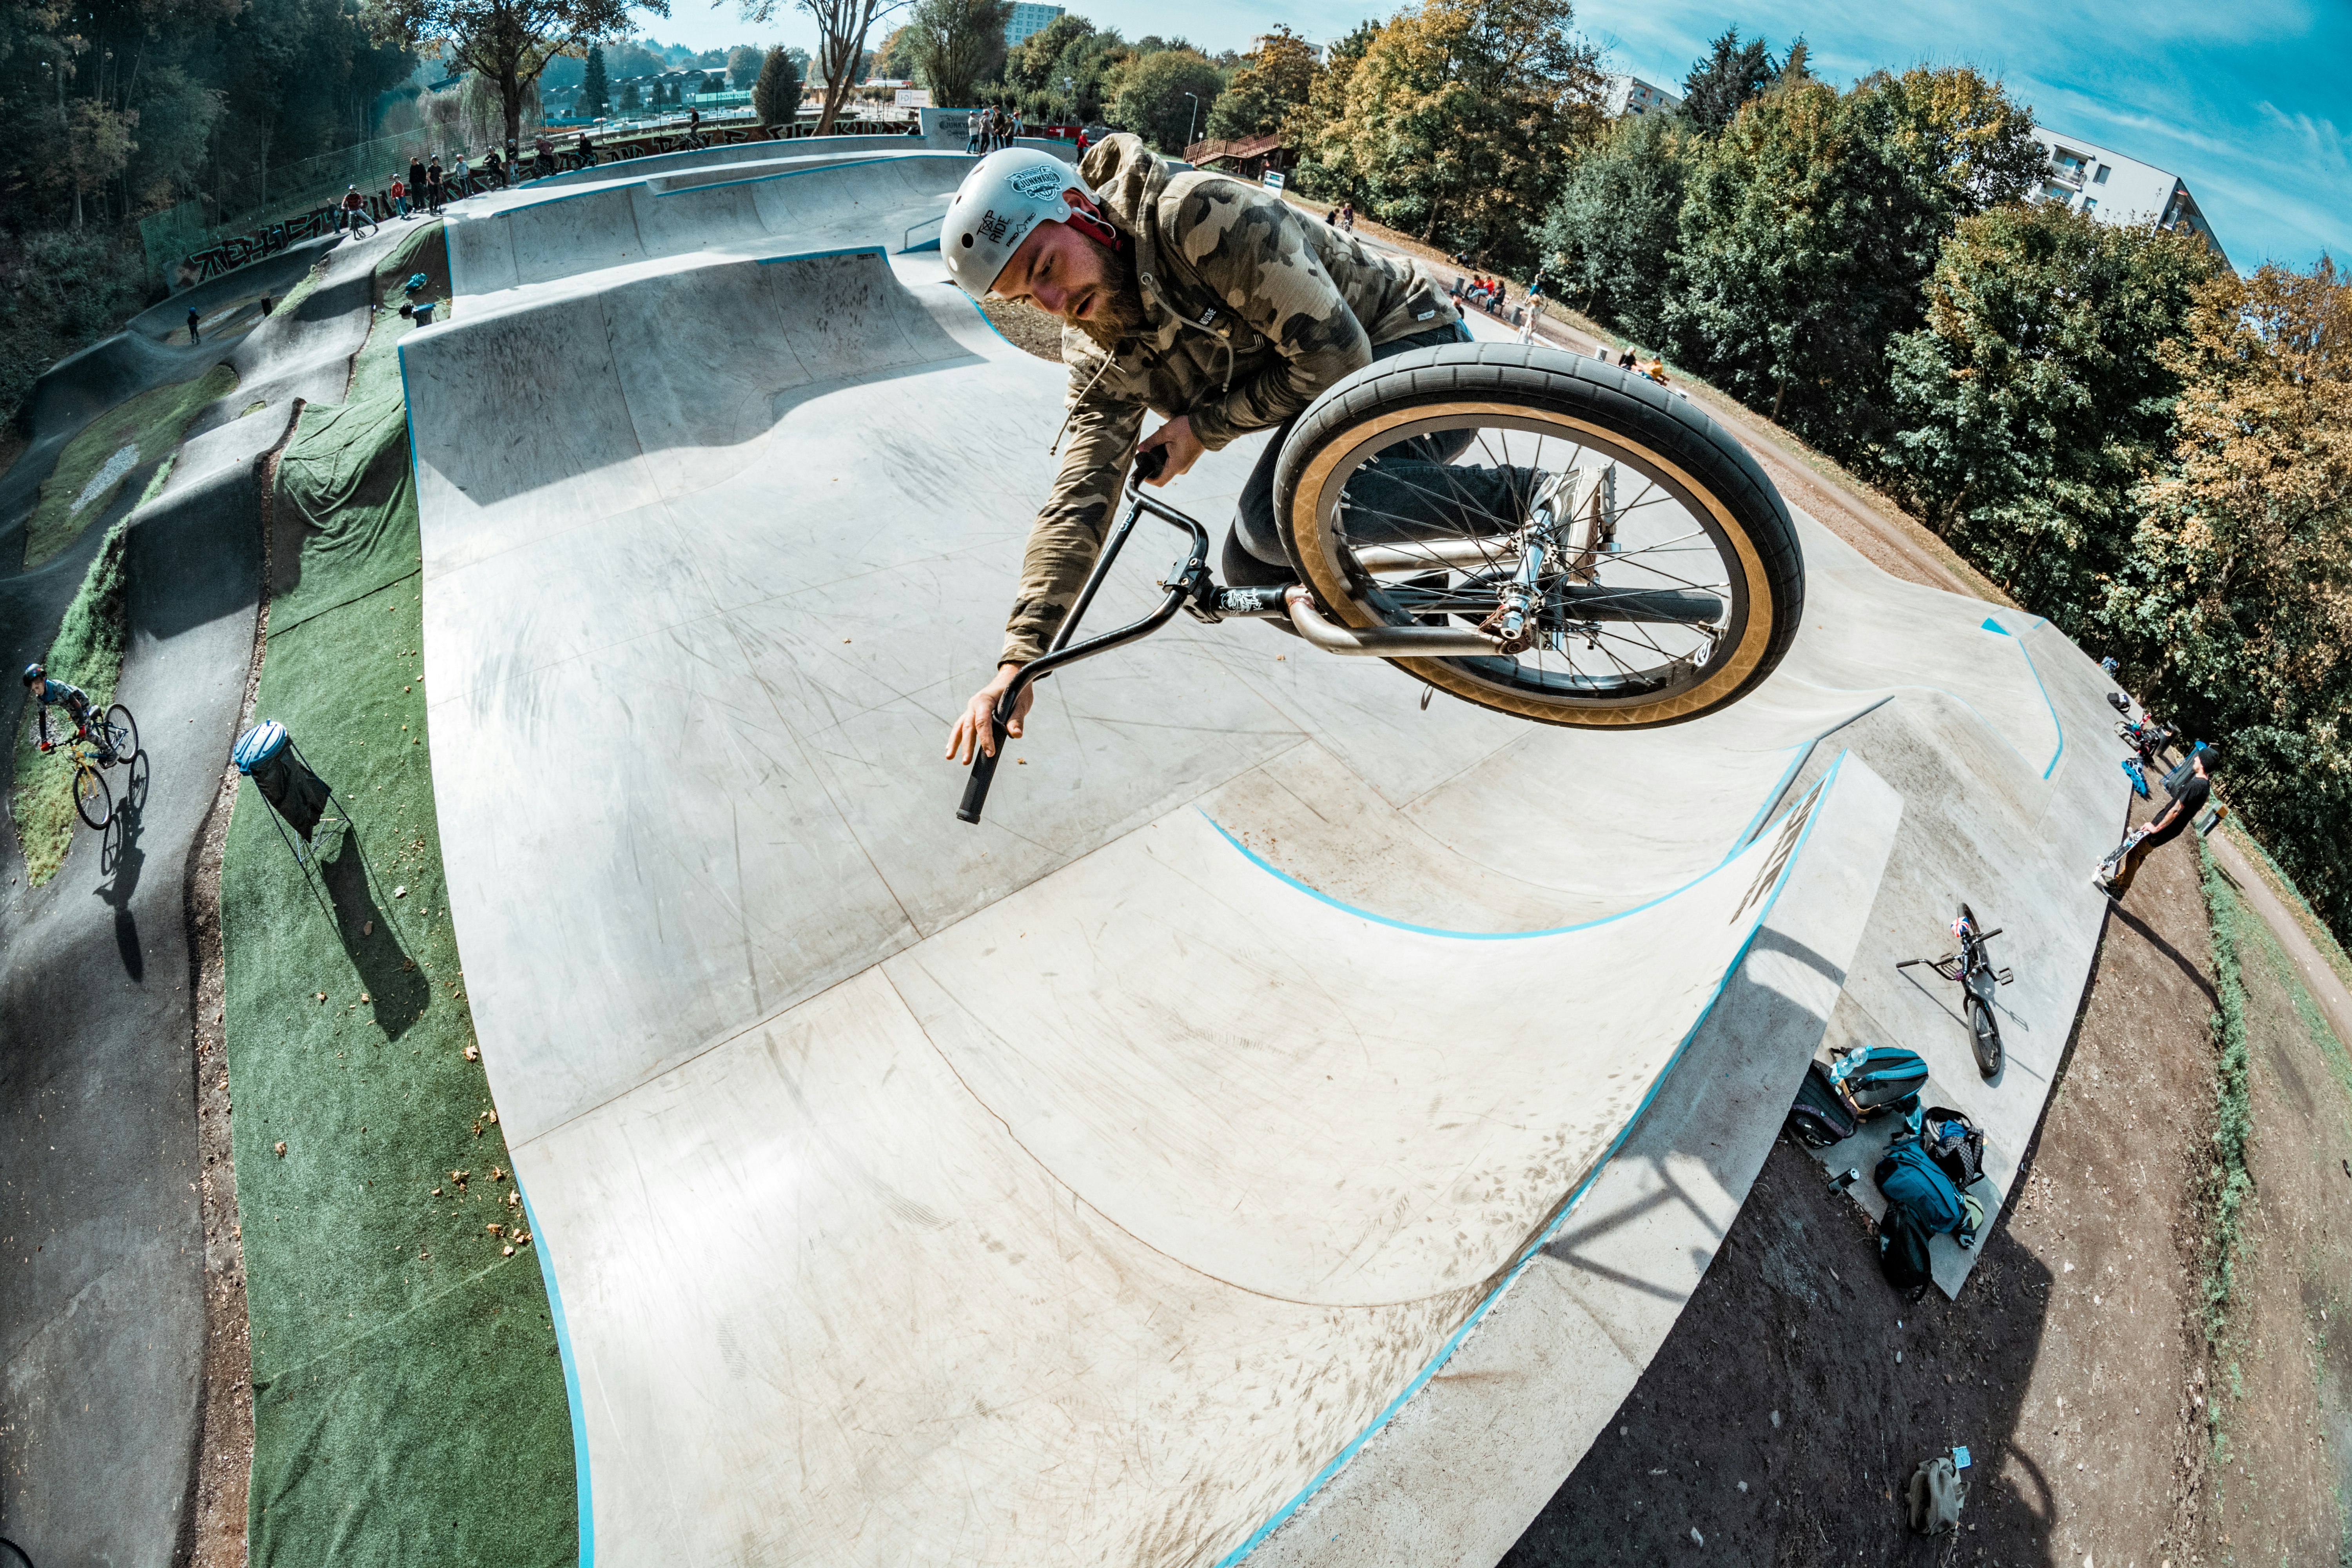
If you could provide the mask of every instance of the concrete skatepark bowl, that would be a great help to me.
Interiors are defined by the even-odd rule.
[[[2029,1144],[2095,950],[2101,905],[2077,874],[2111,841],[2123,805],[2094,665],[2045,626],[1887,578],[1801,515],[1810,600],[1794,651],[1756,696],[1702,722],[1628,736],[1546,729],[1446,701],[1381,664],[1320,658],[1265,628],[1187,625],[1052,681],[979,829],[954,821],[961,773],[936,760],[948,721],[991,669],[1028,521],[1050,481],[1063,377],[998,340],[920,246],[968,160],[858,150],[842,155],[599,171],[452,208],[453,315],[403,345],[425,548],[425,661],[452,909],[489,1072],[569,1330],[585,1539],[604,1562],[1493,1562],[1610,1418],[1706,1267],[1815,1049],[1870,1038],[1923,1050],[1939,1098],[1986,1125],[1997,1186]],[[1981,1082],[1944,1004],[1890,968],[1931,942],[1960,896],[2009,932],[2008,1068]],[[1260,443],[1204,461],[1171,500],[1221,521]],[[1140,563],[1106,589],[1104,625],[1153,595]]]

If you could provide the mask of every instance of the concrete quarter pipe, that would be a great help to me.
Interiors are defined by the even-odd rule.
[[[991,667],[1027,521],[1049,481],[1061,376],[1003,343],[908,238],[967,166],[936,154],[706,180],[609,178],[454,211],[455,316],[403,344],[419,486],[435,774],[456,922],[488,1066],[569,1329],[589,1549],[607,1563],[1216,1563],[1239,1559],[1492,1561],[1568,1469],[1671,1324],[1753,1174],[1806,1058],[1839,1032],[1856,949],[1941,894],[1906,879],[1916,797],[1938,832],[1937,743],[2070,853],[2105,836],[2108,781],[2062,770],[2066,719],[2031,662],[1979,628],[1984,607],[1889,582],[1808,524],[1813,588],[1795,652],[1756,697],[1706,721],[1629,737],[1549,730],[1445,701],[1384,665],[1319,658],[1265,627],[1189,626],[1052,681],[979,830],[953,820],[961,773],[936,761],[947,723]],[[1478,1422],[1544,1433],[1517,1474],[1436,1485],[1419,1453],[1464,1458]],[[2060,972],[2011,1047],[2030,1071],[2054,1068],[2074,1000]],[[1204,462],[1171,499],[1220,521],[1258,443]],[[1498,1367],[1518,1393],[1502,1419],[1442,1385],[1450,1357]],[[2095,932],[2095,904],[2062,899],[2020,926]],[[1153,595],[1140,563],[1106,589],[1105,621]],[[2012,1169],[2039,1112],[2039,1090],[1998,1126]],[[1388,1476],[1408,1512],[1350,1490],[1354,1476]]]

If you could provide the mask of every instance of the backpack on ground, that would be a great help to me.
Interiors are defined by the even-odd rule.
[[[1895,1142],[1875,1167],[1874,1179],[1891,1205],[1900,1205],[1915,1212],[1932,1233],[1958,1234],[1967,1223],[1968,1214],[1958,1187],[1917,1140],[1906,1138]]]
[[[1854,1134],[1860,1121],[1832,1081],[1825,1066],[1817,1060],[1811,1063],[1786,1119],[1786,1129],[1796,1141],[1807,1148],[1825,1148]]]
[[[1965,1189],[1983,1176],[1983,1131],[1964,1113],[1943,1107],[1927,1109],[1917,1136],[1920,1143],[1957,1189]]]
[[[1917,1094],[1928,1076],[1927,1064],[1916,1053],[1895,1047],[1867,1047],[1847,1052],[1830,1066],[1828,1075],[1859,1121],[1869,1121],[1892,1112],[1907,1114],[1918,1106]]]
[[[1890,1202],[1878,1229],[1882,1274],[1892,1288],[1915,1300],[1932,1281],[1929,1248],[1929,1229],[1916,1212],[1901,1202]]]

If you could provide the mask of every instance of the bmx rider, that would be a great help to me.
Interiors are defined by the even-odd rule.
[[[110,765],[117,760],[103,724],[94,721],[88,695],[79,688],[49,677],[42,665],[37,662],[26,666],[21,679],[28,692],[42,705],[61,707],[95,742],[101,763]],[[43,751],[53,749],[45,742],[40,745]]]
[[[2179,836],[2204,808],[2210,795],[2210,778],[2220,771],[2219,756],[2210,745],[2191,754],[2191,773],[2168,809],[2131,834],[2102,864],[2093,881],[2100,890],[2119,902],[2127,892],[2147,854]]]
[[[1151,483],[1163,486],[1244,433],[1276,428],[1244,489],[1223,559],[1226,581],[1258,587],[1292,579],[1274,516],[1273,487],[1283,430],[1325,390],[1379,358],[1470,340],[1456,309],[1402,258],[1371,252],[1337,228],[1308,220],[1265,188],[1200,172],[1171,173],[1133,133],[1097,142],[1075,167],[1040,150],[1010,148],[985,156],[965,179],[944,216],[941,247],[950,272],[971,297],[1023,300],[1062,320],[1061,353],[1070,376],[1063,466],[1030,534],[996,678],[972,696],[954,724],[945,754],[961,763],[995,748],[991,709],[1024,665],[1043,656],[1090,573],[1129,466],[1139,451],[1159,449],[1167,461]],[[1537,504],[1547,477],[1530,469],[1460,468],[1423,491],[1401,479],[1377,503],[1404,537],[1459,532],[1459,518],[1434,516],[1421,496],[1452,491],[1504,516]],[[1006,730],[1020,737],[1034,688],[1024,687]],[[1142,436],[1147,413],[1162,422]],[[1442,461],[1456,453],[1412,454]]]

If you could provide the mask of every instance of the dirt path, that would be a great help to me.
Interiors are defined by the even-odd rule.
[[[2263,920],[2295,966],[2301,979],[2341,1042],[2352,1047],[2352,994],[2311,936],[2303,919],[2226,833],[2216,833],[2207,839],[2218,863],[2247,903]]]
[[[1790,1144],[1777,1146],[1706,1279],[1618,1417],[1505,1561],[1512,1568],[1685,1561],[1797,1568],[1834,1564],[2184,1564],[2204,1489],[2203,1348],[2192,1326],[2200,1289],[2198,1178],[2212,1120],[2211,956],[2192,855],[2171,851],[2150,859],[2128,904],[2110,916],[2093,986],[2011,1212],[1989,1230],[1984,1258],[1959,1301],[1904,1302],[1878,1277],[1874,1237],[1856,1205],[1829,1193],[1814,1161]],[[1975,1484],[1958,1542],[1928,1542],[1906,1533],[1897,1499],[1913,1467],[1957,1444],[1973,1450]]]

